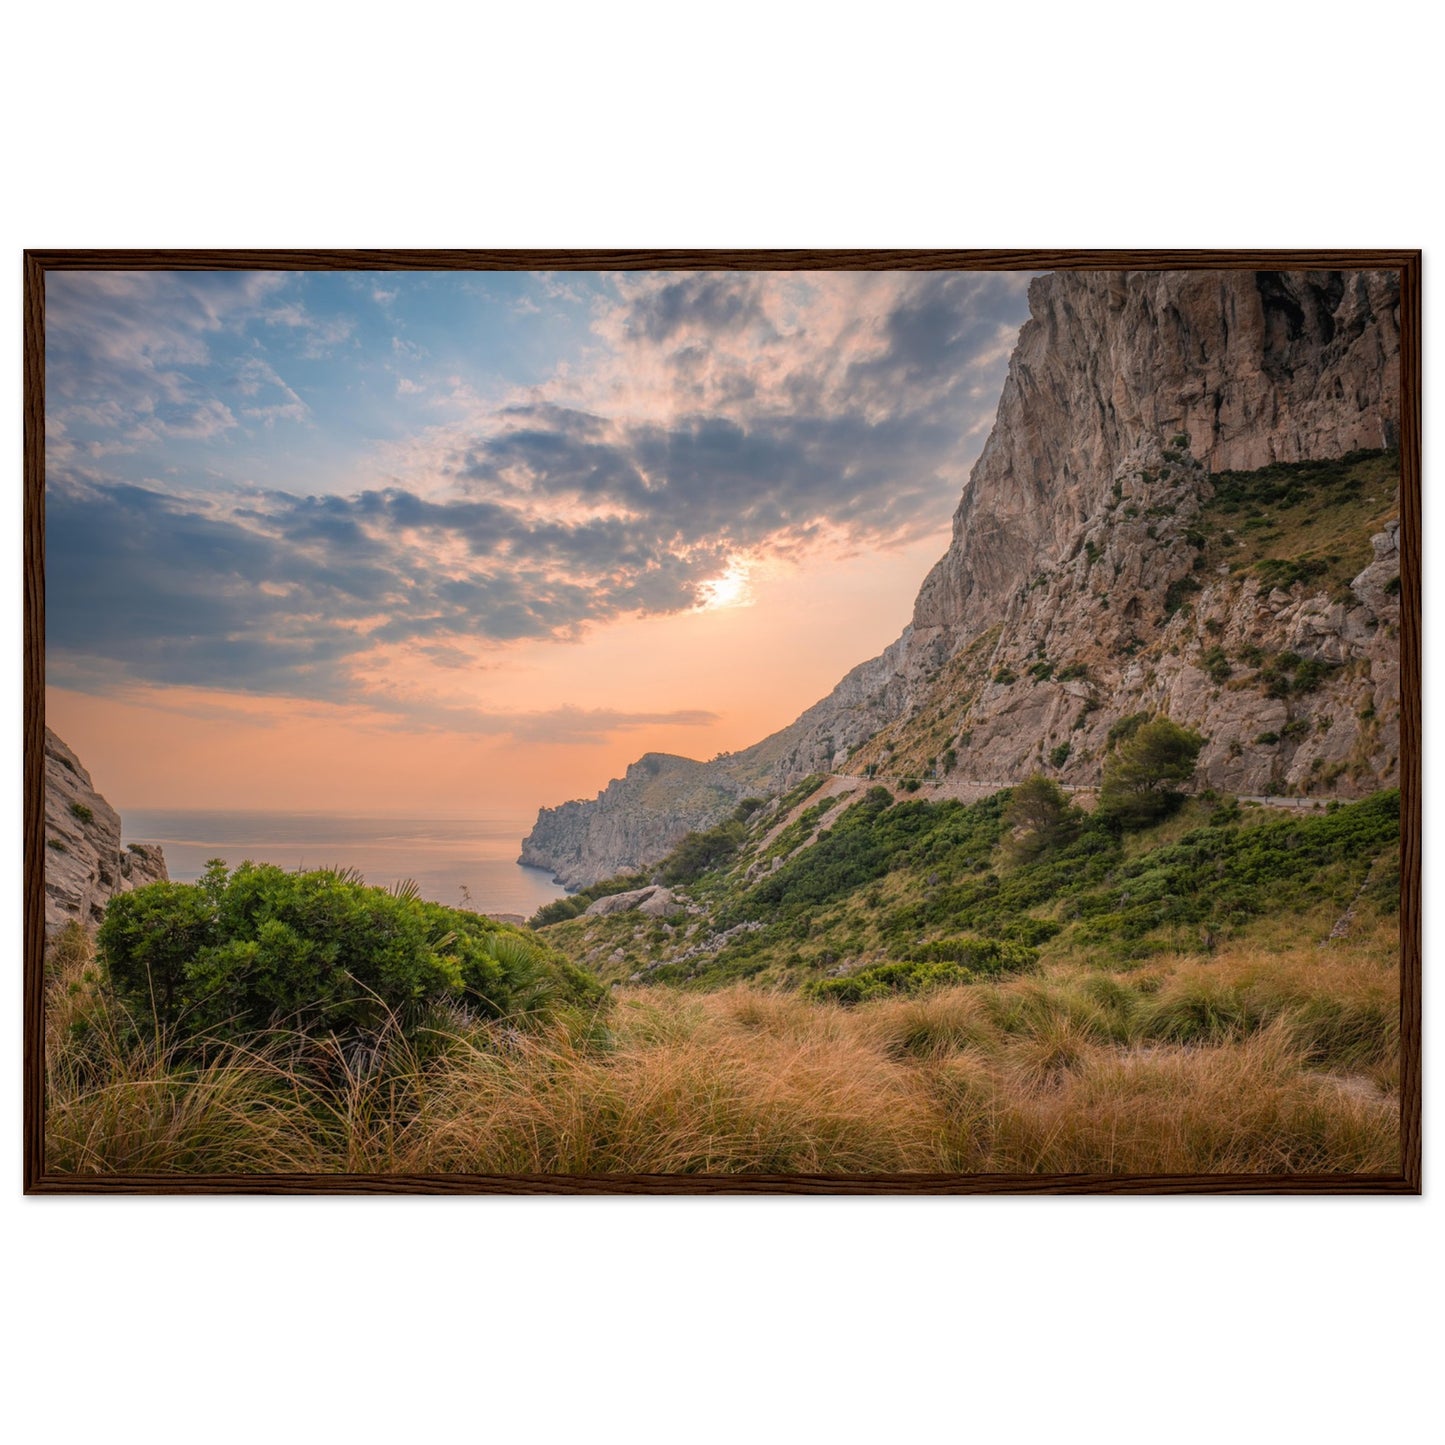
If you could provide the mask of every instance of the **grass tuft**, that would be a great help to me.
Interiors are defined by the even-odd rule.
[[[569,1014],[527,1026],[440,1009],[422,1032],[384,1026],[365,1046],[279,1030],[177,1051],[109,996],[82,934],[59,939],[48,956],[47,1168],[64,1173],[428,1172],[433,1173],[853,1174],[926,1172],[1181,1173],[1391,1170],[1398,1167],[1398,985],[1385,923],[1332,946],[1240,947],[1207,957],[1155,958],[1146,972],[1063,964],[1038,974],[846,1006],[743,985],[705,995],[672,990],[620,991],[607,1017]]]

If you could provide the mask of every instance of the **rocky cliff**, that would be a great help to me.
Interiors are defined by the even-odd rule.
[[[1200,765],[1205,782],[1238,792],[1355,795],[1395,781],[1398,767],[1398,578],[1395,459],[1399,406],[1398,284],[1393,272],[1060,272],[1035,281],[992,431],[956,508],[951,546],[923,583],[909,628],[883,655],[861,665],[793,725],[745,752],[688,775],[696,798],[716,787],[715,807],[692,809],[687,827],[715,821],[747,782],[775,791],[816,770],[917,778],[940,790],[981,781],[1002,785],[1040,767],[1078,786],[1095,782],[1112,723],[1135,711],[1165,711],[1209,737]],[[575,885],[661,857],[678,832],[644,816],[652,806],[630,772],[595,801],[544,811],[523,855]]]
[[[88,927],[99,923],[111,896],[168,877],[161,848],[149,844],[121,844],[121,819],[94,787],[90,775],[63,741],[47,727],[45,741],[45,916],[47,937],[74,920]]]
[[[698,762],[673,755],[650,753],[629,766],[624,778],[613,780],[595,800],[566,802],[555,808],[541,808],[535,826],[523,843],[519,863],[549,870],[565,887],[582,887],[603,877],[661,859],[689,830],[709,826],[735,805],[744,794],[749,779],[762,783],[767,771]]]

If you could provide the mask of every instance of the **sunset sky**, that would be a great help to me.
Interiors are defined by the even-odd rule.
[[[515,814],[596,792],[649,749],[702,757],[743,747],[784,725],[903,629],[921,578],[947,545],[950,516],[992,422],[1009,353],[1026,312],[1026,276],[958,273],[55,273],[47,277],[47,716],[116,807],[290,809],[442,816]]]

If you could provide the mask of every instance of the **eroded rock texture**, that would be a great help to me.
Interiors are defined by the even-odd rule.
[[[95,789],[89,774],[68,746],[47,727],[45,743],[45,913],[47,937],[74,920],[87,927],[99,925],[107,903],[113,895],[168,877],[161,848],[149,844],[121,844],[121,821],[117,813]]]

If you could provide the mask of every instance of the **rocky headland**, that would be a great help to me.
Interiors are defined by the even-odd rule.
[[[657,861],[688,831],[718,822],[747,793],[776,794],[813,772],[902,779],[942,791],[980,779],[999,787],[1040,769],[1075,787],[1096,783],[1111,726],[1133,712],[1163,712],[1209,739],[1199,762],[1201,784],[1247,794],[1353,798],[1397,782],[1399,749],[1397,444],[1399,412],[1398,281],[1392,272],[1060,272],[1035,280],[992,430],[956,510],[950,547],[922,584],[909,627],[881,656],[861,664],[791,725],[743,752],[712,763],[649,754],[595,799],[542,810],[521,856],[573,888]]]

